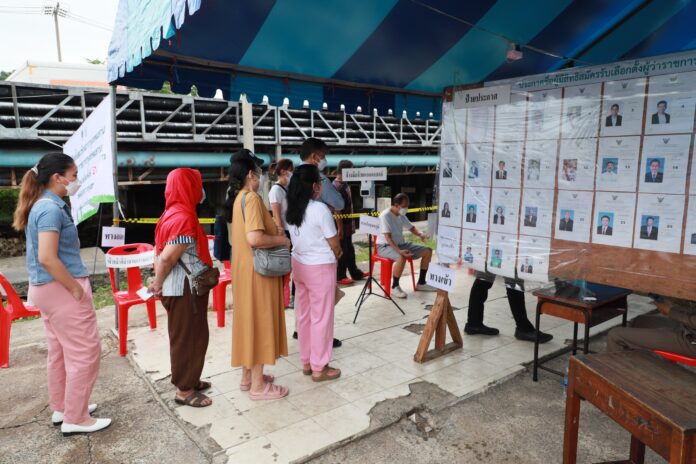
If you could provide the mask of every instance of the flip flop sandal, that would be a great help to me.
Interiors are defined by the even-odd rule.
[[[321,372],[319,376],[312,375],[312,380],[315,382],[319,382],[333,380],[338,379],[341,375],[340,369],[331,368],[328,364]],[[335,370],[336,372],[332,374],[329,373],[330,370]]]
[[[275,378],[273,375],[269,375],[263,374],[263,378],[265,382],[271,384],[274,382]],[[251,382],[247,383],[249,384],[240,383],[240,390],[243,391],[249,391],[251,388]]]
[[[257,393],[249,392],[249,398],[254,401],[263,400],[273,400],[282,398],[288,395],[289,389],[285,387],[269,383],[267,383],[262,393]]]
[[[209,399],[209,397],[195,390],[184,399],[183,400],[175,396],[175,403],[182,405],[185,405],[197,408],[207,407],[212,405],[212,401],[208,404],[203,404],[203,400]]]
[[[196,391],[203,391],[211,388],[212,387],[212,383],[208,381],[202,381],[202,379],[194,389]]]

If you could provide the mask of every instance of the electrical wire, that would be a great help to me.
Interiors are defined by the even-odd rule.
[[[531,45],[520,43],[514,39],[488,29],[479,25],[453,15],[442,10],[427,4],[419,0],[410,0],[412,3],[427,9],[431,11],[466,25],[472,28],[496,37],[511,43],[516,44],[523,48],[551,57],[562,60],[571,61],[586,65],[594,65],[594,63],[563,55],[536,47]]]

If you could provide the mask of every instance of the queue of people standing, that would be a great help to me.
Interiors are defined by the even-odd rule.
[[[269,195],[272,213],[268,211],[260,195],[263,161],[245,148],[230,157],[226,213],[231,254],[231,269],[234,300],[231,365],[243,368],[239,389],[248,392],[251,400],[270,400],[288,396],[289,388],[276,384],[274,377],[263,370],[288,352],[285,323],[283,287],[291,284],[296,318],[296,332],[304,374],[316,382],[338,379],[342,371],[329,365],[334,349],[342,343],[333,337],[335,304],[342,294],[337,285],[363,279],[368,275],[357,267],[352,239],[356,227],[351,216],[335,221],[334,213],[353,214],[352,197],[341,173],[353,165],[348,159],[340,162],[334,183],[325,176],[327,144],[312,137],[303,143],[300,152],[302,164],[296,167],[287,158],[276,162],[277,181]],[[48,153],[23,176],[13,227],[26,233],[27,243],[27,265],[30,283],[28,298],[40,309],[48,344],[48,386],[53,425],[60,425],[64,435],[96,432],[109,426],[112,419],[91,417],[98,405],[88,403],[99,371],[101,348],[88,271],[81,258],[78,233],[64,197],[75,195],[80,187],[75,160],[62,153]],[[165,209],[156,226],[154,272],[147,289],[161,300],[167,312],[172,382],[176,388],[174,402],[193,407],[209,407],[213,400],[203,393],[213,385],[201,378],[209,339],[207,316],[209,290],[204,277],[214,269],[206,237],[195,208],[207,199],[199,170],[179,167],[168,174],[165,189]],[[384,229],[380,237],[383,254],[397,253],[397,264],[410,256],[423,258],[418,290],[431,290],[423,280],[433,250],[404,242],[402,231],[406,228],[426,239],[405,217],[406,195],[398,195],[391,207],[382,213]],[[255,270],[254,249],[292,248],[292,285],[288,276],[266,276]],[[394,278],[397,297],[401,296],[398,288],[399,269]]]

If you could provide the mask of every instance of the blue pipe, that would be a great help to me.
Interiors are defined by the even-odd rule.
[[[118,154],[118,167],[146,167],[169,168],[185,167],[204,168],[225,167],[229,165],[230,153],[190,152],[149,152],[138,151],[134,152],[122,152]],[[439,156],[422,154],[418,155],[391,155],[371,154],[365,155],[337,154],[328,154],[327,159],[328,167],[336,167],[341,159],[349,159],[358,167],[368,166],[381,167],[424,167],[439,165]],[[45,152],[20,150],[0,150],[0,168],[28,168],[34,166]],[[267,166],[273,156],[266,154],[256,154],[263,159]],[[296,164],[300,163],[299,155],[286,155]]]

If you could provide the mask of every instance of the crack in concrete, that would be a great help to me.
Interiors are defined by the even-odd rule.
[[[91,464],[93,461],[93,445],[91,439],[90,434],[87,434],[86,436],[88,447],[88,464]]]
[[[31,420],[24,423],[0,427],[0,430],[8,430],[15,429],[27,426],[28,425],[33,424],[38,422],[38,418],[48,409],[50,405],[45,405]]]

